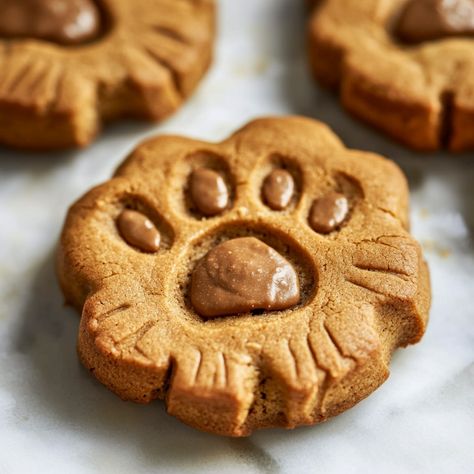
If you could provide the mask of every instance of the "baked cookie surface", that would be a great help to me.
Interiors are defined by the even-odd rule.
[[[425,331],[430,301],[429,273],[419,246],[407,230],[408,189],[403,175],[395,164],[374,154],[347,149],[325,125],[309,119],[290,117],[261,119],[250,123],[221,144],[208,143],[175,136],[162,136],[143,143],[127,158],[111,180],[93,189],[71,207],[64,226],[58,257],[58,275],[67,301],[82,311],[78,343],[80,359],[101,382],[124,399],[142,403],[164,398],[169,413],[199,429],[225,435],[244,436],[262,427],[292,427],[320,422],[342,412],[370,394],[387,378],[390,356],[396,348],[417,342]]]
[[[214,0],[0,0],[1,15],[0,23],[0,143],[25,149],[52,149],[88,145],[105,122],[122,117],[133,117],[154,120],[161,120],[176,110],[194,89],[211,62],[214,33]]]
[[[421,150],[435,150],[444,146],[455,152],[474,148],[474,0],[324,0],[317,1],[309,25],[309,58],[314,75],[324,84],[339,90],[341,103],[351,112],[410,147]]]

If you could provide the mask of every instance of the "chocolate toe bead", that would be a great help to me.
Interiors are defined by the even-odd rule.
[[[265,203],[273,210],[282,210],[286,208],[292,199],[294,192],[294,180],[291,174],[287,171],[283,169],[275,169],[266,177],[263,183],[262,192]]]
[[[153,223],[144,215],[137,211],[127,209],[120,214],[117,221],[118,228],[124,240],[129,244],[145,252],[153,253],[159,251],[160,242],[161,238],[160,233]]]
[[[190,178],[190,188],[191,198],[198,211],[205,216],[213,216],[219,214],[228,207],[229,193],[225,182],[223,178],[220,174],[213,170],[205,168],[200,168],[193,171]]]
[[[315,200],[312,205],[309,216],[309,224],[316,232],[324,234],[330,233],[342,224],[348,215],[349,205],[347,198],[343,194],[332,192]]]

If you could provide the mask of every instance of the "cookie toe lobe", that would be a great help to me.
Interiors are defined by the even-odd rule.
[[[126,209],[118,216],[117,225],[121,235],[126,242],[144,252],[153,253],[158,251],[160,246],[161,237],[160,233],[153,223],[145,216],[141,213],[137,211]]]
[[[281,310],[290,308],[297,304],[300,298],[300,290],[298,278],[294,268],[285,258],[272,248],[255,237],[243,237],[229,240],[218,245],[200,260],[193,273],[191,284],[191,303],[198,314],[205,318],[209,318],[249,312],[256,309],[271,310]]]
[[[63,45],[72,44],[79,44],[91,40],[99,34],[101,26],[101,21],[99,9],[93,0],[0,0],[0,36],[13,38],[18,37],[34,38],[56,42]]]
[[[266,177],[263,183],[262,192],[265,203],[273,210],[282,210],[286,208],[292,199],[294,192],[294,180],[291,174],[287,171],[283,169],[275,169]]]
[[[347,199],[343,194],[335,192],[331,192],[319,198],[314,201],[310,210],[309,221],[310,226],[318,233],[326,234],[331,232],[338,228],[343,223],[347,216],[349,211],[349,204]]]
[[[190,180],[190,191],[192,202],[199,212],[205,216],[213,216],[221,213],[227,208],[229,200],[229,194],[227,186],[222,176],[217,172],[213,170],[205,168],[198,168],[191,173]]]

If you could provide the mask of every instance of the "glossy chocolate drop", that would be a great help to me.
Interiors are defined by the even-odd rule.
[[[200,168],[193,171],[190,178],[190,190],[191,198],[198,211],[205,216],[213,216],[221,213],[227,208],[229,200],[229,193],[225,182],[223,178],[220,174],[213,170],[205,168]]]
[[[282,210],[286,208],[292,199],[294,192],[294,180],[291,174],[287,171],[283,169],[274,169],[265,179],[263,183],[262,192],[264,200],[269,207],[274,210]]]
[[[349,210],[349,204],[347,198],[342,194],[335,192],[331,192],[326,195],[315,200],[312,205],[309,216],[309,224],[316,232],[324,234],[330,233],[341,225],[347,217]]]
[[[256,309],[269,310],[281,310],[290,308],[297,304],[300,298],[300,292],[297,274],[291,264],[279,253],[261,241],[253,237],[243,237],[229,240],[213,248],[198,264],[193,272],[191,286],[191,301],[196,312],[205,318],[209,318],[249,312]]]
[[[402,11],[396,30],[396,34],[404,41],[412,43],[416,43],[429,40],[434,40],[447,37],[461,35],[470,35],[474,34],[474,0],[411,0],[406,5]]]
[[[126,242],[144,252],[153,253],[159,251],[161,237],[160,233],[153,223],[144,215],[137,211],[125,209],[119,216],[117,221],[117,225],[121,235]]]
[[[93,0],[0,0],[0,36],[10,38],[32,38],[51,41],[66,45],[79,44],[91,40],[99,34],[101,25],[100,11]]]

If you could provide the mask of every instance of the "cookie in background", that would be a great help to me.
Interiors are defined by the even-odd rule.
[[[452,151],[460,151],[474,148],[474,16],[474,0],[382,0],[323,0],[316,2],[309,23],[309,58],[314,75],[321,83],[338,91],[342,103],[350,112],[413,149],[428,151],[445,147]]]
[[[0,136],[0,143],[18,148],[44,150],[86,146],[93,140],[105,122],[124,117],[130,117],[156,121],[163,119],[178,109],[195,88],[210,65],[214,35],[215,8],[213,0],[186,2],[156,0],[0,0]]]

